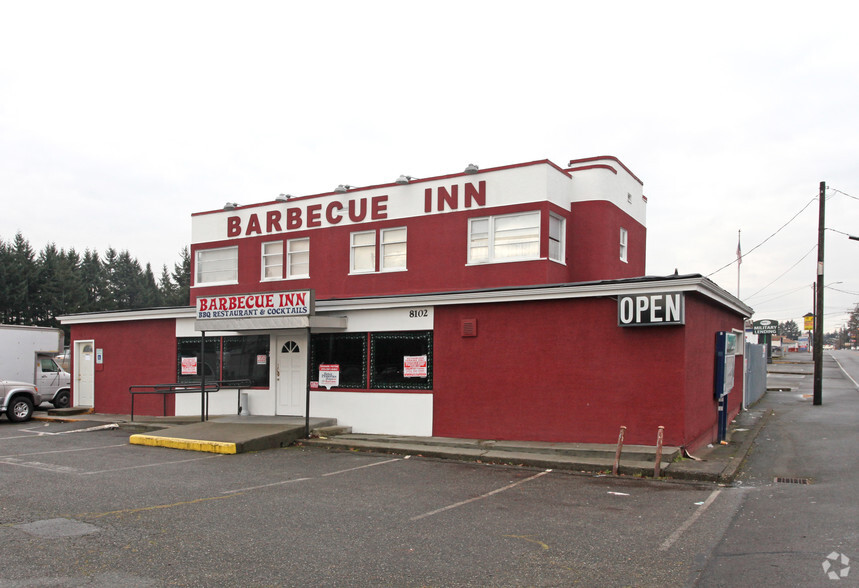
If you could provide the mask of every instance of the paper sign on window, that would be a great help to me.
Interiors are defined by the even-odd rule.
[[[404,363],[403,374],[405,378],[415,377],[426,378],[428,374],[427,371],[427,358],[426,354],[421,356],[404,356]]]
[[[197,375],[197,357],[181,357],[181,375]]]
[[[323,386],[328,389],[339,386],[340,367],[339,364],[320,364],[319,373],[319,378],[318,382],[319,386]]]

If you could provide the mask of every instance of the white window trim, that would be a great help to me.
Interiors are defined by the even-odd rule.
[[[625,263],[628,263],[628,231],[624,228],[620,227],[620,260]]]
[[[394,272],[400,272],[407,271],[408,267],[408,232],[407,227],[390,227],[392,228],[380,229],[378,241],[379,248],[378,259],[379,271],[387,273]],[[392,245],[398,243],[402,243],[406,244],[406,261],[404,266],[399,267],[385,268],[385,262],[384,249],[386,245]],[[390,243],[385,243],[384,236],[386,232],[401,231],[399,230],[405,231],[405,237],[403,241],[398,241]]]
[[[554,259],[551,255],[551,247],[548,248],[548,260],[558,263],[562,265],[566,265],[565,261],[566,259],[565,239],[566,235],[566,218],[550,212],[549,217],[549,229],[547,237],[548,243],[550,246],[552,241],[551,236],[551,224],[552,218],[556,219],[560,222],[559,251],[560,259]]]
[[[542,216],[540,212],[531,210],[515,213],[473,218],[469,219],[467,241],[467,265],[480,265],[529,261],[537,261],[546,259],[540,257],[539,252],[542,234],[540,220]],[[532,257],[510,257],[496,258],[494,254],[495,252],[495,225],[496,219],[518,216],[535,215],[537,216],[537,235],[536,239],[538,254]],[[471,256],[472,229],[473,223],[484,220],[488,221],[488,242],[489,256],[485,259],[474,260]]]
[[[350,275],[364,275],[373,273],[377,273],[376,268],[378,265],[378,259],[376,255],[376,248],[378,244],[377,234],[377,230],[370,230],[368,231],[359,231],[350,233]],[[373,244],[374,266],[372,269],[355,270],[355,251],[356,247],[354,243],[355,237],[364,234],[372,234],[374,238]],[[369,247],[369,245],[363,245],[359,247]]]
[[[208,249],[198,249],[195,254],[194,279],[194,287],[206,287],[224,285],[231,285],[239,283],[238,274],[238,246],[225,247]],[[199,282],[200,262],[201,253],[211,253],[217,251],[225,251],[227,250],[235,250],[236,254],[236,265],[235,272],[237,277],[233,280],[227,280],[207,282]]]
[[[262,282],[283,280],[284,274],[284,255],[285,253],[283,245],[283,241],[269,241],[261,244],[261,280]],[[280,255],[280,275],[275,277],[266,277],[266,271],[267,267],[266,262],[266,246],[276,244],[281,243],[282,247]],[[267,257],[274,257],[274,255],[270,255]]]
[[[306,279],[310,277],[310,271],[309,256],[310,250],[309,237],[305,237],[288,240],[287,239],[285,257],[286,279]],[[291,253],[289,245],[300,241],[307,241],[308,245],[307,249],[308,261],[307,273],[303,274],[297,274],[293,275],[291,271],[291,264],[290,257]]]

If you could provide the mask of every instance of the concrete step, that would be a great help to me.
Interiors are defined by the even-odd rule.
[[[81,407],[69,407],[67,408],[52,408],[47,410],[47,414],[51,416],[69,416],[94,413],[93,408]]]
[[[613,462],[617,449],[616,445],[604,444],[562,443],[524,441],[480,440],[440,437],[405,436],[358,434],[341,434],[336,437],[338,443],[359,442],[375,444],[407,444],[417,446],[424,446],[473,449],[484,451],[504,451],[522,453],[535,453],[555,455],[578,456],[608,459]],[[623,460],[655,462],[656,446],[631,445],[623,445],[622,456]],[[680,455],[680,449],[676,447],[664,446],[662,455],[663,461],[672,461]]]
[[[337,449],[366,451],[481,462],[594,472],[612,472],[615,451],[607,452],[605,446],[594,446],[594,451],[589,451],[587,444],[559,444],[532,442],[495,442],[446,438],[404,437],[373,435],[346,435],[325,439],[309,439],[300,441],[301,445],[317,446]],[[652,476],[654,471],[655,447],[631,446],[636,449],[628,453],[624,450],[619,466],[619,474]],[[665,470],[679,453],[679,448],[664,449],[661,469]]]

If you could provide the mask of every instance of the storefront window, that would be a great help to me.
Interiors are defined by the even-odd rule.
[[[250,380],[255,387],[269,387],[269,335],[257,335],[257,336],[207,337],[205,344],[205,373],[207,381]],[[178,338],[177,343],[177,383],[200,382],[200,337],[195,338]]]
[[[205,366],[205,377],[214,380],[220,379],[220,367],[219,354],[220,340],[216,337],[207,337],[205,343],[205,362],[201,362],[201,338],[178,338],[177,343],[177,382],[181,383],[192,382],[199,382],[201,378],[201,364]]]
[[[319,381],[319,364],[335,364],[340,366],[340,388],[366,388],[366,373],[367,337],[366,333],[334,333],[332,334],[317,334],[312,336],[311,355],[311,381]]]
[[[432,331],[421,331],[417,332],[371,333],[370,388],[411,389],[432,389],[432,368],[433,344]]]
[[[269,386],[269,335],[259,335],[257,336],[246,336],[224,337],[222,341],[222,380],[250,380],[252,386],[265,387]]]

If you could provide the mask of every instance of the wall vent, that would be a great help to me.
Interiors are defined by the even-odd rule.
[[[461,337],[477,337],[477,321],[476,317],[471,319],[462,319],[461,324]]]

